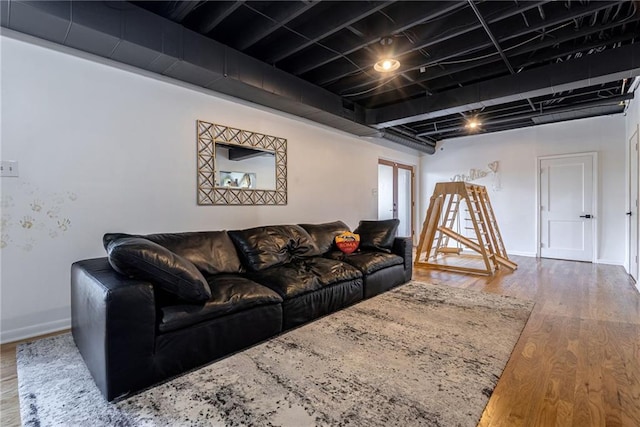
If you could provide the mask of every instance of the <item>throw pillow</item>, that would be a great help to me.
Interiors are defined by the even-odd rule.
[[[324,254],[334,249],[335,237],[340,234],[351,231],[350,229],[343,221],[335,221],[335,222],[316,224],[299,224],[304,229],[305,229],[317,246],[320,254]]]
[[[290,262],[294,258],[315,256],[320,253],[317,247],[309,235],[302,227],[295,225],[277,225],[252,228],[250,229],[229,231],[228,234],[248,269],[253,272]]]
[[[355,233],[360,235],[360,248],[362,249],[377,250],[390,253],[392,248],[399,224],[399,219],[391,219],[389,220],[367,221],[360,221],[359,225],[354,232]]]
[[[335,241],[337,246],[339,250],[346,254],[350,254],[357,250],[360,242],[360,238],[358,234],[355,234],[350,232],[346,232],[336,236]]]
[[[205,302],[212,296],[208,283],[201,273],[191,262],[161,246],[146,239],[138,237],[122,237],[109,241],[107,248],[109,262],[116,271],[127,276],[150,281],[161,289],[189,302]]]
[[[133,235],[121,233],[106,233],[103,238],[103,244],[106,249],[111,241],[126,237],[140,237],[163,246],[172,252],[186,259],[195,265],[198,270],[207,274],[237,273],[242,271],[242,267],[234,245],[225,231],[206,231],[202,232],[192,232]]]

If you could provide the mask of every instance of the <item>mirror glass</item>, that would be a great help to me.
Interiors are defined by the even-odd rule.
[[[276,176],[275,153],[271,151],[253,149],[215,142],[215,186],[220,187],[250,189],[276,190]]]
[[[287,205],[287,139],[257,133],[198,120],[197,127],[198,205]]]

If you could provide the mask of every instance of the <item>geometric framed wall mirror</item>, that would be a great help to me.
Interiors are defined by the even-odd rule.
[[[197,125],[197,201],[199,205],[287,205],[287,140],[285,139],[198,120]]]

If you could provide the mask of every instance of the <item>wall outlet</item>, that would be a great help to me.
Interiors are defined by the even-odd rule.
[[[16,161],[1,161],[0,164],[0,176],[3,177],[18,177],[18,162]]]

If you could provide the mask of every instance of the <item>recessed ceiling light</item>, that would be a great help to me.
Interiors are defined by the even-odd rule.
[[[472,119],[467,122],[466,126],[468,129],[475,130],[479,128],[481,126],[481,122],[480,122],[476,119]]]
[[[374,64],[374,70],[379,71],[377,72],[385,73],[397,70],[400,66],[400,62],[398,60],[391,58],[385,58],[380,60]]]

